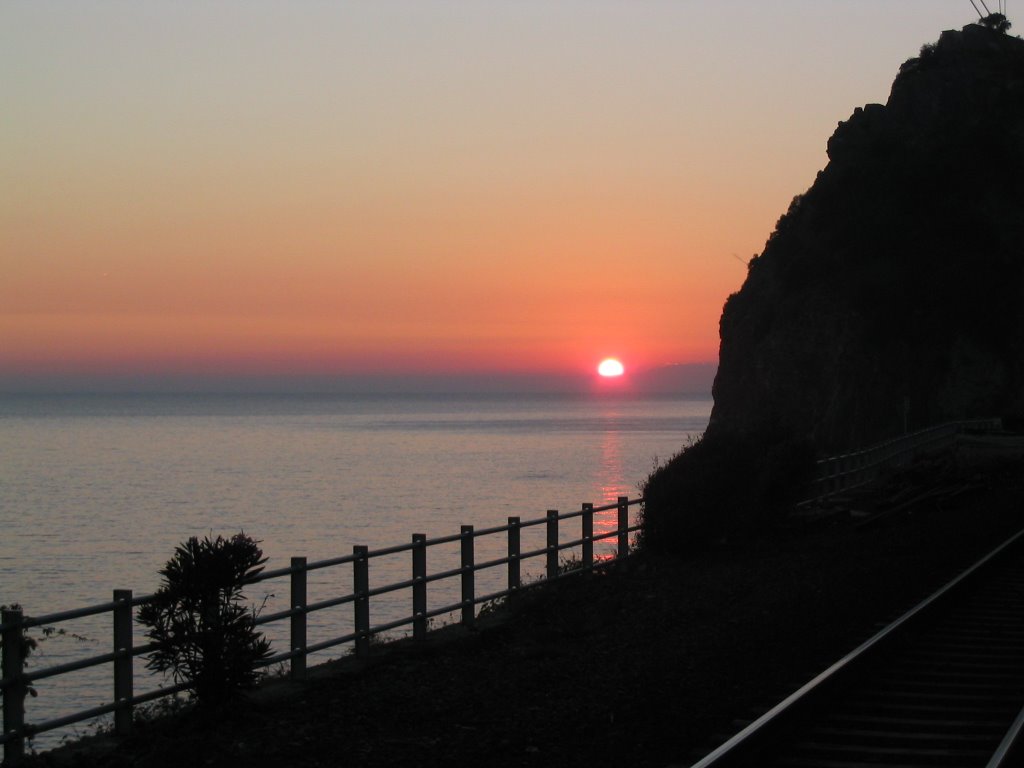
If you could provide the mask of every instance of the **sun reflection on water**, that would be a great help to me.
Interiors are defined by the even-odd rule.
[[[614,427],[619,416],[615,409],[610,408],[602,415],[610,426],[602,433],[600,459],[595,471],[595,486],[600,488],[600,497],[594,506],[605,506],[617,503],[619,497],[631,495],[626,486],[622,452],[621,431]],[[594,525],[594,536],[599,536],[612,533],[617,530],[617,510],[613,509],[595,514]],[[595,547],[595,554],[599,556],[611,554],[617,548],[617,540],[612,537],[598,541]]]

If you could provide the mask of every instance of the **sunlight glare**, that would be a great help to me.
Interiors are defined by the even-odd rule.
[[[624,368],[621,362],[613,358],[609,358],[602,361],[599,365],[597,370],[600,376],[605,377],[614,377],[621,376],[624,372]]]

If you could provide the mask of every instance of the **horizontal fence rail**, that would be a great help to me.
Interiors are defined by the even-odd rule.
[[[885,441],[857,451],[822,459],[817,462],[815,476],[805,502],[817,501],[838,493],[865,485],[877,479],[883,470],[905,464],[924,453],[942,450],[953,444],[959,434],[969,431],[993,432],[1001,429],[1001,420],[997,418],[953,421]]]
[[[252,584],[288,578],[289,608],[260,616],[254,622],[259,626],[288,621],[288,647],[260,663],[263,667],[287,662],[290,677],[303,678],[310,653],[349,644],[357,656],[367,654],[372,636],[408,626],[414,639],[426,637],[431,618],[456,613],[462,625],[473,626],[481,605],[566,576],[589,572],[629,557],[629,536],[641,528],[629,522],[629,507],[642,504],[642,498],[632,499],[622,496],[616,503],[597,507],[588,503],[568,514],[549,509],[544,517],[526,520],[510,516],[506,525],[480,529],[466,525],[456,534],[429,539],[422,533],[413,534],[409,543],[374,550],[354,545],[352,554],[308,563],[305,557],[293,557],[288,567],[264,571],[246,583]],[[25,740],[37,734],[113,713],[115,734],[126,735],[132,731],[133,707],[189,689],[185,682],[137,694],[133,691],[134,660],[157,649],[155,644],[133,645],[134,609],[152,600],[154,595],[134,596],[131,590],[114,590],[112,601],[77,609],[33,617],[25,616],[21,608],[4,608],[1,618],[3,729],[0,739],[6,763],[24,755]],[[26,631],[100,614],[111,614],[113,643],[111,652],[49,667],[26,668],[27,650],[23,642]],[[30,687],[39,681],[101,665],[113,665],[112,702],[34,724],[26,721],[25,700]],[[317,611],[351,604],[354,631],[311,644],[307,642],[307,617]],[[337,567],[351,568],[352,592],[316,602],[307,602],[307,577],[310,572]],[[406,553],[411,561],[411,579],[370,588],[370,565],[374,559]],[[377,624],[371,622],[371,598],[398,592],[408,592],[410,613],[402,618]],[[460,566],[431,574],[427,565],[430,548],[458,543]],[[431,607],[428,600],[430,586],[444,579],[459,581],[459,601]],[[477,539],[503,534],[507,537],[506,555],[476,563]],[[476,573],[500,567],[506,572],[506,588],[486,594],[477,594]],[[545,546],[525,551],[520,547],[522,529],[544,526]],[[521,563],[532,558],[544,558],[544,579],[523,583]],[[604,533],[594,534],[594,513],[616,511],[614,528]],[[594,542],[616,539],[616,554],[606,558],[594,557]],[[577,568],[562,568],[559,555],[565,550],[579,548],[582,554]],[[580,518],[579,537],[562,542],[563,522]]]

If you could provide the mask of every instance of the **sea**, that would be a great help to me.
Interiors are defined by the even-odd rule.
[[[286,567],[295,555],[315,561],[351,554],[353,544],[378,549],[409,542],[415,532],[433,538],[458,533],[462,524],[483,528],[504,525],[510,515],[526,520],[542,518],[547,510],[571,511],[588,502],[600,507],[622,496],[637,498],[648,473],[704,431],[711,411],[711,397],[645,396],[594,394],[273,394],[0,395],[0,604],[19,603],[27,615],[37,616],[109,601],[115,588],[146,595],[160,586],[159,571],[184,539],[242,532],[261,542],[268,569]],[[111,701],[109,665],[37,682],[37,696],[26,700],[27,720],[36,722]],[[110,614],[61,624],[65,632],[42,639],[30,663],[44,667],[110,650]],[[338,567],[310,573],[310,602],[346,593],[352,588],[349,570]],[[350,605],[310,616],[310,643],[351,630]],[[410,578],[409,552],[371,562],[371,588]],[[256,584],[246,595],[255,610],[280,610],[289,586],[283,581]],[[409,615],[408,596],[395,594],[371,602],[371,624]],[[37,736],[36,749],[46,749],[97,726],[91,723]],[[477,563],[505,554],[504,537],[478,538]],[[457,565],[457,542],[448,552],[428,550],[430,572]],[[448,605],[458,585],[431,584],[430,605]],[[136,694],[163,683],[136,660]],[[523,531],[523,550],[542,547],[543,525]],[[480,593],[503,588],[504,571],[477,579]],[[526,579],[540,578],[543,557],[522,565]],[[286,629],[268,625],[267,635],[280,651]],[[615,538],[594,546],[598,557],[614,553]],[[598,514],[595,529],[614,525],[614,511]],[[321,661],[344,654],[341,649],[321,653]]]

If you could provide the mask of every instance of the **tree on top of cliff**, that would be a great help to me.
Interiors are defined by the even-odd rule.
[[[979,21],[980,24],[1002,33],[1007,33],[1012,25],[1003,13],[993,13],[983,17]]]

